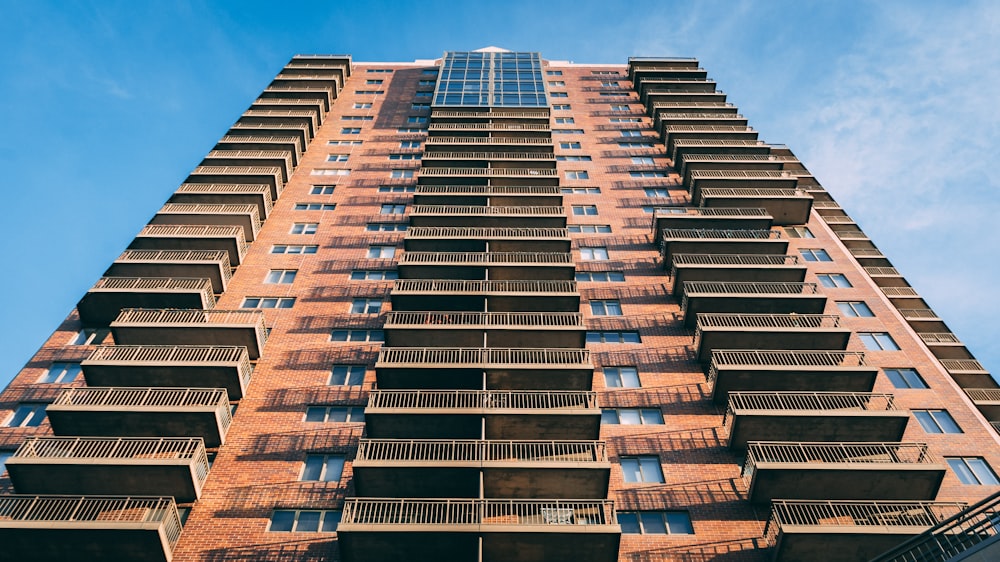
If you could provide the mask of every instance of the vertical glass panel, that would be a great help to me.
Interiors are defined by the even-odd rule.
[[[617,515],[617,521],[621,528],[623,534],[639,534],[641,531],[639,524],[637,513],[625,513],[619,512]]]
[[[665,515],[670,534],[695,534],[689,516],[687,513],[677,512],[667,512]]]
[[[663,515],[659,512],[644,512],[640,514],[643,532],[646,534],[667,534],[667,529],[664,522]]]
[[[619,412],[622,424],[633,425],[638,425],[642,423],[642,420],[639,411],[635,409],[623,409]]]
[[[299,513],[298,521],[295,530],[297,532],[315,532],[319,530],[319,527],[321,512],[317,511],[303,511]]]

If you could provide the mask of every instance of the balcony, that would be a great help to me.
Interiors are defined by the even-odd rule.
[[[530,311],[543,309],[552,311],[573,312],[579,310],[580,298],[575,281],[506,281],[405,279],[396,281],[391,294],[392,308],[396,311],[426,308],[439,311],[450,310]]]
[[[542,497],[557,499],[585,497],[594,498],[607,498],[610,469],[604,442],[596,441],[393,440],[384,439],[361,439],[353,466],[353,480],[357,495],[365,497],[450,497],[473,498],[479,496],[481,473],[484,497],[526,499]]]
[[[120,345],[209,345],[246,347],[251,361],[259,358],[267,338],[263,312],[255,310],[195,310],[173,309],[125,309],[110,326],[115,342]]]
[[[800,173],[781,169],[782,161],[772,154],[764,155],[760,154],[742,155],[725,154],[723,155],[692,155],[689,162],[685,161],[684,166],[686,173],[682,184],[691,193],[693,202],[700,202],[703,188],[744,188],[796,189]],[[716,156],[734,159],[759,159],[778,169],[766,170],[750,170],[743,168],[704,169],[704,159],[709,156]],[[712,163],[713,166],[723,166],[732,161],[728,160],[721,164]]]
[[[897,409],[892,394],[848,392],[731,392],[723,425],[729,430],[729,447],[738,451],[746,450],[749,441],[856,442],[895,442],[902,438],[909,416],[908,411]]]
[[[181,185],[170,198],[170,202],[175,203],[206,204],[240,204],[249,203],[257,206],[259,219],[264,220],[269,216],[273,205],[270,186],[266,184],[207,184],[187,183]]]
[[[19,495],[0,495],[0,536],[5,556],[12,560],[64,562],[86,561],[115,562],[126,560],[138,562],[169,562],[182,530],[180,518],[173,497],[68,496]]]
[[[821,314],[825,308],[827,300],[826,296],[817,292],[817,285],[812,283],[704,281],[688,281],[682,285],[683,295],[681,307],[686,327],[694,328],[698,314],[707,313]]]
[[[635,88],[645,104],[644,98],[646,93],[652,91],[683,92],[715,93],[717,86],[716,81],[706,78],[695,78],[690,76],[658,77],[643,76],[635,82]]]
[[[727,98],[726,94],[722,91],[709,91],[705,92],[691,91],[686,91],[683,87],[679,88],[660,87],[651,87],[646,90],[640,100],[647,108],[662,103],[680,102],[697,103],[725,103]],[[598,98],[594,101],[607,103],[606,98]]]
[[[773,153],[769,154],[691,154],[686,157],[682,167],[677,170],[681,177],[684,185],[690,187],[694,172],[702,171],[790,171],[799,174],[804,169],[800,161],[794,156],[783,156]],[[723,185],[722,187],[732,187]]]
[[[775,562],[821,560],[825,562],[855,562],[859,560],[868,560],[949,518],[961,512],[967,504],[956,502],[902,501],[819,501],[777,500],[772,503],[772,513],[764,532],[773,546]]]
[[[886,266],[867,266],[863,268],[865,271],[879,287],[904,287],[908,285],[902,274],[894,267]]]
[[[758,131],[746,126],[737,126],[689,125],[670,125],[663,127],[662,138],[668,153],[674,150],[676,141],[693,139],[700,140],[706,139],[756,141],[758,136]]]
[[[186,251],[182,250],[126,250],[117,258],[106,272],[107,277],[144,277],[201,278],[210,280],[213,293],[218,294],[224,292],[232,274],[228,253],[224,250]]]
[[[27,494],[143,495],[166,494],[184,502],[197,501],[209,471],[209,464],[204,444],[200,438],[134,438],[42,437],[26,439],[5,464],[15,489]]]
[[[687,282],[706,281],[774,282],[800,283],[805,279],[806,268],[799,264],[798,256],[792,256],[779,254],[769,255],[741,254],[673,254],[670,276],[673,281],[673,291],[679,291]]]
[[[560,173],[555,169],[518,167],[492,168],[452,167],[422,167],[419,172],[421,184],[442,184],[453,183],[452,178],[481,178],[487,180],[497,178],[509,178],[515,182],[522,182],[526,180],[532,184],[549,185],[558,185]]]
[[[948,327],[940,317],[931,308],[898,308],[897,310],[912,328],[917,332],[926,332],[937,333],[947,331]]]
[[[236,226],[161,225],[151,224],[144,227],[131,243],[128,249],[147,250],[224,250],[228,252],[230,263],[234,266],[239,265],[247,250],[247,246],[242,227]]]
[[[511,162],[523,161],[548,163],[554,169],[556,160],[553,152],[533,151],[429,151],[422,154],[423,165],[430,167],[469,167],[457,163],[470,161],[481,162],[491,162],[495,164],[500,161]],[[437,161],[439,160],[451,163],[431,165],[428,161]]]
[[[225,151],[276,151],[290,153],[292,167],[297,166],[304,150],[305,146],[300,137],[295,135],[226,135],[215,145],[214,150]],[[257,100],[260,102],[269,100]]]
[[[481,312],[459,311],[444,312],[430,311],[392,311],[385,314],[385,345],[396,347],[429,347],[446,340],[452,346],[473,347],[478,346],[515,348],[533,345],[549,348],[585,348],[585,330],[582,314],[575,312]]]
[[[680,229],[664,229],[661,233],[661,253],[665,263],[671,263],[674,254],[743,254],[766,255],[783,255],[787,252],[788,241],[781,238],[781,232],[770,230]]]
[[[306,126],[308,131],[308,138],[310,139],[315,136],[319,124],[317,115],[314,112],[306,110],[261,110],[249,109],[243,113],[235,125],[238,126],[247,124],[268,126],[271,125],[286,125],[290,124]]]
[[[1000,420],[1000,389],[996,388],[966,388],[965,391],[968,396],[987,420],[994,421]]]
[[[667,210],[661,209],[654,212],[653,231],[657,244],[662,240],[662,231],[666,229],[711,229],[748,230],[766,230],[771,228],[774,219],[762,208],[709,208],[678,207]]]
[[[978,360],[974,359],[970,357],[961,359],[940,359],[939,361],[952,378],[963,388],[987,388],[996,386],[997,384],[988,371]]]
[[[165,435],[179,437],[201,437],[208,448],[220,447],[233,420],[225,389],[203,388],[139,388],[83,387],[64,389],[46,409],[54,434],[61,436],[159,437]]]
[[[457,205],[475,205],[484,206],[488,204],[499,206],[561,206],[563,198],[559,186],[485,185],[417,185],[414,195],[414,203],[419,205],[430,204]]]
[[[931,456],[926,445],[922,443],[820,442],[749,442],[742,475],[748,486],[750,501],[758,503],[770,502],[775,499],[878,500],[931,500],[936,497],[946,471],[945,464]]]
[[[750,314],[704,313],[697,316],[695,339],[699,361],[706,363],[710,360],[713,351],[724,349],[765,349],[802,350],[845,350],[852,331],[839,325],[840,316],[834,315],[808,314]]]
[[[283,182],[287,182],[296,165],[294,152],[290,151],[262,150],[228,150],[216,149],[209,152],[199,166],[240,166],[263,167],[277,167],[281,168]]]
[[[398,269],[401,277],[412,279],[469,279],[476,280],[488,278],[494,280],[573,280],[575,276],[575,264],[571,253],[537,252],[421,252],[404,252],[398,263]]]
[[[415,226],[409,228],[403,245],[407,251],[486,251],[487,245],[491,251],[510,252],[520,252],[527,251],[568,253],[571,248],[571,241],[566,228],[540,228],[452,226]]]
[[[410,224],[414,227],[493,227],[524,228],[566,228],[566,212],[564,207],[558,206],[483,206],[461,205],[414,205],[410,213]]]
[[[482,388],[484,370],[487,388],[494,389],[589,390],[592,384],[593,368],[589,352],[585,349],[444,347],[382,347],[376,364],[378,387],[383,389],[438,388]]]
[[[81,364],[85,380],[89,386],[129,387],[177,387],[181,388],[205,386],[213,388],[226,388],[229,399],[236,400],[242,398],[250,381],[252,370],[247,350],[243,347],[198,345],[182,346],[152,345],[117,345],[113,346],[98,346]]]
[[[611,562],[616,560],[621,533],[611,500],[430,499],[382,499],[352,498],[345,501],[343,515],[337,531],[341,557],[346,562],[386,562],[402,560],[519,560],[527,562]]]
[[[767,155],[771,153],[771,148],[768,144],[758,140],[697,139],[678,139],[673,144],[673,149],[669,153],[674,163],[675,169],[683,169],[685,156],[693,154],[697,155],[704,154],[734,154],[747,155],[751,154],[762,155]]]
[[[516,391],[494,390],[386,390],[371,390],[365,414],[367,437],[383,439],[480,439],[485,428],[485,438],[490,440],[507,439],[523,440],[534,439],[569,440],[597,439],[599,434],[601,411],[596,404],[596,393],[587,391]]]
[[[320,100],[323,105],[325,111],[329,111],[331,105],[337,97],[338,89],[332,86],[318,85],[314,86],[304,85],[276,85],[272,83],[260,94],[260,98],[267,99],[273,99],[277,98],[284,99],[313,99]]]
[[[444,131],[461,130],[466,131],[470,130],[481,131],[535,131],[550,132],[551,130],[549,123],[532,123],[484,122],[466,123],[444,122],[440,123],[431,123],[427,126],[429,131]]]
[[[760,391],[813,391],[868,392],[872,390],[879,368],[867,365],[864,353],[856,351],[814,351],[714,350],[707,380],[713,385],[713,398],[717,404],[725,404],[731,392]]]
[[[215,298],[211,281],[207,279],[195,278],[149,278],[127,277],[102,277],[76,305],[81,321],[86,325],[106,326],[119,316],[123,309],[142,307],[212,309],[215,305]]]
[[[697,59],[691,58],[629,57],[628,66],[628,79],[634,82],[647,77],[651,78],[664,77],[680,77],[703,78],[707,75],[705,70],[699,67]]]
[[[533,132],[527,134],[513,135],[507,134],[503,136],[444,136],[432,135],[427,137],[425,144],[428,149],[438,146],[446,146],[456,150],[466,148],[474,150],[486,146],[509,146],[552,147],[552,137],[543,134],[548,131],[546,125],[546,130],[542,131],[543,136],[535,136],[540,134]]]
[[[269,186],[272,200],[276,200],[282,191],[284,184],[281,167],[273,166],[198,166],[191,173],[184,183],[197,184],[228,184],[232,183],[247,184],[265,184]]]
[[[747,118],[735,112],[717,112],[705,111],[688,113],[678,112],[656,112],[653,121],[654,128],[662,135],[667,127],[676,126],[694,126],[703,127],[707,126],[740,127],[747,128],[748,124]]]
[[[313,113],[318,124],[322,126],[326,112],[322,100],[314,99],[278,98],[258,98],[251,104],[250,109],[255,110],[301,110]]]
[[[261,226],[257,205],[251,204],[199,204],[167,203],[153,217],[149,224],[170,225],[195,225],[238,226],[242,228],[245,240],[250,242],[254,240]]]
[[[549,114],[548,107],[541,111],[514,110],[499,110],[495,109],[487,111],[455,110],[450,110],[434,109],[432,115],[436,118],[465,118],[488,119],[540,119],[547,123],[549,118]]]
[[[706,187],[701,189],[701,205],[711,208],[726,207],[762,207],[774,218],[774,225],[806,224],[808,221],[813,199],[804,189],[762,188],[730,188]]]

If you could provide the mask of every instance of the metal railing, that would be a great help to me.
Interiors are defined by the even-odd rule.
[[[676,239],[680,240],[689,239],[726,239],[749,240],[767,240],[780,239],[782,234],[778,231],[770,230],[706,229],[663,229],[662,233],[663,239]]]
[[[555,160],[555,154],[550,152],[443,152],[423,152],[423,160],[442,159],[477,160]]]
[[[282,169],[276,166],[198,166],[193,171],[191,175],[259,175],[276,176],[281,177]]]
[[[461,311],[445,312],[423,311],[393,311],[386,313],[384,328],[390,328],[404,326],[418,326],[430,329],[440,329],[453,326],[492,327],[510,327],[514,328],[535,327],[557,328],[555,327],[583,328],[583,315],[579,313],[565,312],[473,312]]]
[[[247,243],[242,226],[204,225],[189,225],[147,224],[136,237],[159,238],[232,238],[237,247],[237,253],[242,256],[247,251]]]
[[[728,405],[723,425],[731,423],[737,411],[758,410],[791,411],[819,411],[829,413],[835,411],[863,411],[876,412],[897,411],[892,394],[847,392],[811,392],[742,391],[729,393]]]
[[[182,527],[173,497],[68,496],[0,495],[0,519],[24,523],[36,523],[40,525],[59,523],[79,523],[81,530],[93,528],[97,525],[107,528],[134,527],[136,523],[156,522],[162,524],[168,550],[173,550],[179,539]]]
[[[844,240],[867,240],[868,236],[864,232],[860,230],[836,230],[834,232],[839,239]]]
[[[265,90],[265,92],[306,91],[317,91],[337,94],[338,89],[336,86],[327,86],[315,85],[311,86],[299,85],[276,85],[272,82]],[[285,77],[287,80],[289,77]]]
[[[703,313],[698,315],[697,327],[699,331],[704,328],[718,327],[729,328],[778,328],[834,328],[839,326],[840,317],[836,315],[810,314],[752,314],[730,313]]]
[[[658,120],[680,119],[687,120],[689,119],[694,120],[702,119],[711,120],[745,120],[746,116],[736,113],[707,112],[703,113],[677,113],[657,112],[654,118]]]
[[[468,168],[446,167],[425,167],[420,170],[420,174],[424,176],[450,176],[473,177],[515,177],[528,176],[551,177],[559,177],[559,171],[555,169],[531,168]]]
[[[977,360],[973,359],[941,359],[940,362],[946,370],[953,373],[963,371],[985,372],[986,370],[984,366]]]
[[[51,404],[58,406],[102,407],[117,408],[160,408],[169,410],[182,409],[201,410],[205,408],[213,408],[219,415],[223,430],[228,429],[232,421],[230,407],[226,390],[217,388],[130,388],[108,387],[81,387],[64,389]]]
[[[748,216],[771,217],[770,213],[765,208],[744,208],[722,207],[699,207],[693,208],[689,207],[684,209],[683,215],[702,216],[733,217]],[[659,218],[670,218],[682,215],[682,213],[672,213],[661,210],[656,210],[654,214],[654,219]]]
[[[604,441],[519,441],[495,440],[422,440],[361,439],[354,463],[362,461],[422,461],[495,463],[538,462],[565,462],[569,463],[590,462],[609,462]]]
[[[874,277],[881,276],[901,276],[898,270],[894,267],[864,267],[865,272],[870,276]]]
[[[929,344],[952,343],[961,343],[960,339],[954,334],[950,332],[920,332],[918,334],[923,342]]]
[[[791,295],[814,295],[818,293],[816,283],[788,282],[747,282],[725,281],[686,281],[683,285],[683,291],[685,295],[706,293],[711,294],[759,294],[776,295],[780,294]]]
[[[345,500],[340,526],[361,525],[389,525],[396,526],[419,525],[472,525],[477,527],[496,526],[540,526],[592,525],[617,526],[613,501],[607,500],[516,500],[494,499],[374,499],[352,498]]]
[[[966,388],[965,391],[971,400],[976,401],[1000,401],[1000,389],[994,388]]]
[[[740,188],[706,187],[701,190],[701,195],[703,199],[709,197],[756,197],[767,198],[782,197],[809,198],[811,197],[806,190],[802,189],[786,188]]]
[[[854,224],[855,220],[848,216],[826,216],[822,218],[826,223],[831,224]]]
[[[120,438],[104,437],[28,437],[11,457],[16,460],[27,459],[115,459],[135,461],[145,464],[155,464],[159,461],[180,460],[193,461],[195,478],[203,484],[209,473],[208,459],[202,438],[165,437],[167,438],[143,437]]]
[[[587,410],[592,413],[597,411],[596,392],[588,391],[535,391],[513,390],[383,390],[375,389],[370,392],[366,411],[381,409],[470,409],[478,410],[497,409],[556,409]]]
[[[295,144],[297,146],[300,139],[296,136],[268,135],[226,135],[220,139],[219,143],[231,143],[246,144],[263,143]]]
[[[675,147],[682,146],[719,146],[736,147],[759,146],[769,147],[767,142],[751,139],[677,139],[673,142]]]
[[[890,532],[893,527],[931,527],[961,512],[968,504],[961,502],[908,501],[858,501],[772,500],[772,514],[765,528],[765,535],[773,545],[783,526],[804,526],[827,527],[833,532],[844,532],[844,526],[859,530],[866,527],[873,531]]]
[[[797,265],[799,261],[798,256],[784,255],[733,254],[673,254],[672,259],[673,266],[682,265]]]
[[[886,296],[891,298],[896,297],[919,297],[919,295],[914,287],[880,287],[881,290]]]
[[[527,216],[551,215],[565,216],[565,208],[561,206],[493,206],[465,205],[413,205],[410,215],[430,214],[445,215],[492,216],[498,215]]]
[[[516,293],[577,293],[577,281],[543,280],[439,280],[427,279],[406,279],[395,281],[393,292],[398,293],[412,292],[475,293],[503,292]]]
[[[502,186],[458,185],[416,185],[415,194],[430,194],[497,195],[561,195],[560,186]]]
[[[849,250],[854,257],[861,258],[879,258],[884,257],[883,253],[880,250],[871,248],[854,248]],[[814,201],[814,207],[816,204]]]
[[[203,195],[207,194],[226,195],[260,195],[261,199],[266,215],[270,213],[273,207],[273,201],[271,197],[271,187],[267,184],[234,184],[212,183],[199,184],[195,183],[184,183],[174,192],[180,194],[196,194]],[[242,138],[254,138],[252,137],[239,137]]]
[[[476,265],[513,264],[549,264],[570,265],[574,264],[572,253],[540,252],[445,252],[409,251],[402,254],[399,263],[403,264],[426,263]]]
[[[233,150],[224,149],[220,150],[212,150],[206,155],[206,159],[211,158],[255,158],[278,159],[289,161],[291,160],[290,152],[282,150]],[[265,100],[265,103],[274,103],[279,100]],[[313,111],[303,112],[312,115]]]
[[[239,325],[244,326],[251,325],[257,328],[262,334],[266,334],[263,312],[256,310],[232,310],[170,309],[127,308],[122,310],[114,322],[118,324],[192,324]]]
[[[712,383],[717,380],[719,371],[725,368],[756,366],[775,367],[836,367],[853,368],[867,365],[864,352],[856,351],[829,351],[823,350],[809,351],[787,350],[715,350],[712,354],[712,359],[708,374],[708,381]]]
[[[155,250],[131,249],[124,252],[115,260],[125,262],[176,262],[180,263],[201,262],[221,263],[224,277],[228,279],[228,274],[232,274],[229,264],[229,253],[224,250]]]
[[[168,277],[101,277],[90,290],[143,290],[200,291],[212,307],[215,301],[210,280],[202,278]]]
[[[782,162],[799,162],[799,159],[791,156],[781,156],[773,154],[693,154],[685,157],[686,162]],[[692,169],[692,173],[697,172]],[[700,114],[691,114],[695,116]]]
[[[742,471],[742,475],[749,485],[760,464],[773,463],[832,464],[844,463],[849,464],[936,464],[941,462],[929,453],[927,443],[883,442],[764,442],[752,441],[747,444],[747,455]]]
[[[585,349],[531,348],[491,348],[403,347],[381,347],[377,362],[384,365],[391,364],[426,364],[429,369],[436,363],[446,363],[456,365],[473,365],[485,367],[496,365],[554,365],[591,366],[590,352]]]
[[[521,145],[552,145],[552,141],[551,137],[479,137],[461,136],[457,137],[449,136],[428,136],[426,140],[426,145],[441,144],[456,144],[460,145],[469,144]]]
[[[785,170],[692,170],[691,175],[692,179],[725,179],[734,178],[750,180],[755,179],[795,179],[798,174]]]
[[[439,109],[432,112],[432,116],[437,117],[457,117],[462,118],[466,117],[475,118],[535,118],[549,120],[549,112],[507,111],[495,111],[481,112],[453,110],[441,110]]]
[[[536,124],[534,123],[430,123],[427,130],[520,130],[543,131],[550,131],[552,127],[547,123]]]
[[[208,204],[186,203],[166,203],[158,212],[158,214],[216,214],[239,215],[249,215],[253,232],[259,230],[261,224],[257,205],[253,204]]]
[[[220,346],[198,345],[179,346],[163,345],[116,345],[112,346],[97,346],[85,361],[83,365],[118,363],[133,365],[140,363],[150,365],[163,366],[169,364],[179,364],[203,366],[209,364],[235,366],[240,377],[245,385],[250,382],[252,371],[247,348],[242,346]]]
[[[920,309],[905,309],[901,308],[897,310],[905,319],[926,320],[940,320],[939,316],[931,309],[924,308]]]
[[[460,238],[464,239],[483,238],[518,238],[535,239],[568,238],[568,232],[566,228],[537,228],[497,227],[410,227],[407,232],[407,238]]]
[[[727,102],[715,102],[693,101],[687,101],[685,102],[655,102],[650,105],[653,110],[669,108],[687,107],[700,108],[716,108],[720,107],[731,108],[737,108],[734,104]]]

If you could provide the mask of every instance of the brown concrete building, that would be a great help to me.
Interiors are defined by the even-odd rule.
[[[281,560],[527,562],[866,560],[1000,490],[999,386],[787,146],[765,142],[693,58],[634,58],[617,65],[575,64],[492,48],[410,63],[359,63],[346,56],[295,56],[106,271],[0,397],[0,487],[0,549],[8,560],[270,561]]]

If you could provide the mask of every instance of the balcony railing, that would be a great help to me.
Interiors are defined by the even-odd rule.
[[[180,291],[184,292],[197,291],[202,293],[203,298],[210,306],[214,306],[215,299],[210,279],[200,278],[162,277],[103,277],[89,290],[94,291],[104,290],[109,291],[121,290],[126,291]]]
[[[950,332],[920,332],[919,335],[922,341],[927,344],[961,343],[960,339],[954,334]]]
[[[361,525],[424,526],[428,525],[455,526],[469,525],[481,528],[492,526],[507,527],[521,526],[616,525],[616,516],[613,502],[609,500],[515,500],[493,499],[375,499],[354,498],[345,500],[340,526]]]
[[[202,345],[180,346],[158,345],[115,345],[113,346],[98,346],[85,361],[89,363],[101,364],[118,363],[136,367],[140,364],[162,366],[168,364],[188,364],[202,366],[213,364],[236,365],[244,386],[250,382],[252,371],[247,349],[241,346],[216,346]]]
[[[490,186],[468,185],[416,185],[415,194],[446,194],[471,195],[561,195],[559,186]]]
[[[662,210],[655,210],[654,218],[668,218],[675,217],[679,215],[689,215],[707,217],[734,217],[751,216],[768,217],[770,216],[766,209],[760,208],[704,207],[690,208],[682,208],[685,213],[673,213]]]
[[[247,244],[243,228],[239,226],[197,225],[148,224],[139,232],[138,237],[153,238],[189,238],[193,239],[220,238],[232,239],[236,246],[238,256],[244,255],[247,249]]]
[[[442,280],[407,279],[405,280],[396,280],[393,290],[394,293],[412,292],[473,293],[507,292],[512,293],[573,293],[577,291],[576,281],[544,280]]]
[[[509,111],[497,111],[481,112],[453,110],[434,110],[432,114],[434,117],[471,118],[528,118],[549,119],[548,112]]]
[[[531,391],[509,390],[374,390],[369,393],[368,409],[554,409],[580,409],[593,410],[597,408],[596,393],[588,391]]]
[[[964,390],[971,400],[979,402],[1000,402],[1000,389],[988,388],[982,388],[976,389],[972,388],[968,388]]]
[[[521,462],[560,462],[571,463],[608,461],[605,443],[601,441],[534,441],[462,440],[417,440],[361,439],[355,461],[397,461],[490,462],[512,463]]]
[[[410,215],[447,215],[470,216],[553,216],[565,216],[565,208],[560,206],[484,206],[462,205],[414,205]]]
[[[895,298],[919,297],[918,291],[912,287],[880,287],[881,291],[888,297]]]
[[[764,198],[787,197],[809,197],[808,191],[802,189],[780,188],[736,188],[706,187],[701,190],[702,198],[715,197],[755,197]]]
[[[698,316],[698,329],[709,328],[744,328],[748,329],[763,328],[833,328],[839,326],[840,317],[836,315],[808,314],[741,314],[719,313],[703,313]]]
[[[832,351],[760,350],[715,350],[712,355],[712,360],[708,375],[708,380],[714,383],[721,369],[728,368],[753,366],[772,367],[858,367],[867,365],[864,352],[856,351]]]
[[[423,155],[423,160],[441,159],[458,160],[555,160],[555,153],[543,152],[425,152]]]
[[[426,238],[430,239],[441,238],[484,239],[482,238],[497,239],[517,238],[536,239],[567,238],[569,233],[566,228],[523,228],[501,227],[410,227],[407,232],[407,239],[420,238]]]
[[[377,364],[425,364],[429,367],[438,363],[447,363],[455,366],[466,365],[476,365],[484,367],[499,365],[523,366],[532,365],[590,365],[590,354],[588,350],[582,349],[516,348],[455,348],[437,347],[405,348],[394,347],[390,348],[382,347],[379,353]]]
[[[965,508],[967,504],[960,502],[906,501],[826,501],[804,500],[773,500],[771,517],[765,529],[765,535],[773,545],[778,534],[784,526],[805,526],[826,527],[832,532],[845,532],[844,527],[853,528],[856,532],[867,528],[871,531],[891,532],[892,528],[907,527],[931,527],[957,514]]]
[[[845,410],[864,411],[896,411],[893,394],[876,393],[838,392],[787,392],[760,391],[756,392],[729,392],[727,420],[731,420],[733,413],[739,410],[811,411]]]
[[[537,137],[478,137],[460,136],[456,137],[444,136],[429,136],[426,140],[426,145],[441,144],[455,144],[459,145],[474,144],[478,145],[482,144],[505,145],[552,145],[552,139],[548,137],[541,138]]]
[[[772,240],[781,238],[781,232],[772,230],[738,230],[716,229],[663,229],[662,234],[664,239],[724,239],[747,240]]]
[[[864,269],[871,277],[901,277],[901,275],[897,269],[893,267],[864,267]]]
[[[255,176],[260,175],[281,177],[282,171],[280,167],[274,166],[198,166],[193,170],[192,175],[233,175],[237,176],[244,175],[248,175]],[[312,112],[303,112],[311,114]],[[243,126],[248,126],[244,123]]]
[[[868,442],[850,443],[841,442],[833,443],[824,442],[810,443],[767,442],[748,442],[747,455],[742,474],[748,483],[752,480],[759,464],[766,463],[808,463],[813,467],[815,463],[834,464],[838,463],[861,464],[935,464],[940,462],[929,453],[927,444],[921,443],[872,443]]]
[[[464,168],[450,167],[444,168],[432,167],[425,167],[420,170],[421,176],[445,176],[468,177],[552,177],[556,178],[560,175],[558,170],[554,169],[528,168]]]
[[[708,125],[669,125],[664,130],[669,133],[676,132],[698,132],[702,131],[719,132],[727,132],[750,133],[757,132],[749,126]],[[722,92],[713,92],[717,94]]]
[[[27,438],[14,453],[11,459],[77,459],[82,462],[113,459],[131,461],[138,463],[155,464],[159,461],[173,459],[194,461],[194,475],[200,483],[204,483],[209,471],[209,463],[202,438],[180,438],[176,437],[156,438],[51,437]]]
[[[264,316],[262,312],[257,310],[238,310],[156,309],[132,308],[134,309],[123,309],[115,323],[184,324],[244,325],[256,325],[264,329]]]
[[[428,263],[475,265],[524,264],[561,264],[570,265],[574,264],[572,254],[568,253],[540,252],[440,252],[413,251],[404,252],[399,262],[401,264]]]
[[[224,274],[231,274],[229,264],[228,253],[224,250],[149,250],[134,249],[125,251],[115,261],[128,262],[165,262],[188,263],[198,262],[221,263]]]
[[[430,123],[427,130],[519,130],[542,131],[550,131],[551,127],[548,123],[540,124],[514,123]]]
[[[770,146],[763,141],[750,139],[678,139],[674,141],[675,147],[680,146],[714,146],[737,147],[760,146],[765,147]]]
[[[818,293],[816,283],[784,282],[740,282],[718,281],[686,281],[683,287],[684,295],[697,294],[742,294],[749,295],[753,294],[770,295],[813,295]]]
[[[396,327],[417,325],[429,328],[445,328],[449,326],[509,327],[513,328],[528,327],[560,327],[583,328],[583,315],[578,313],[560,312],[428,312],[391,311],[386,314],[384,327],[388,329]]]
[[[901,308],[897,310],[906,320],[940,320],[939,316],[931,309],[907,309]]]
[[[799,261],[798,256],[784,255],[731,254],[674,254],[672,261],[674,266],[681,265],[732,265],[736,266],[747,265],[797,265]]]
[[[228,428],[231,422],[228,398],[224,389],[210,388],[210,389],[139,388],[86,387],[64,389],[53,402],[54,405],[79,406],[118,406],[174,408],[197,407],[223,408],[224,427]]]
[[[972,359],[941,359],[940,362],[945,369],[951,373],[967,371],[980,372],[986,372],[985,368],[978,360]]]

